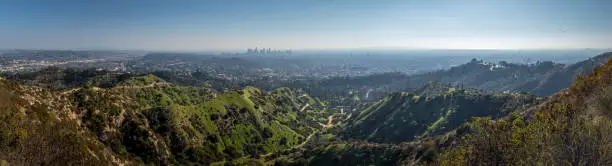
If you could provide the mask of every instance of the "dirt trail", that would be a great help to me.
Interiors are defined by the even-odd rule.
[[[309,103],[305,103],[307,104],[303,106],[299,111],[300,112],[304,111],[309,105],[310,107],[310,104]]]
[[[285,151],[288,150],[297,149],[302,147],[307,144],[312,137],[313,136],[318,132],[320,131],[315,131],[309,135],[301,144],[295,146],[288,149],[283,150]],[[271,153],[264,154],[259,156],[262,157],[266,157],[271,155],[275,153],[273,152],[269,152]]]
[[[134,89],[149,88],[162,85],[169,85],[169,83],[165,82],[154,82],[156,83],[147,84],[149,85],[133,86],[119,86],[113,88],[122,89]]]
[[[308,136],[302,143],[291,148],[285,150],[297,149],[302,147],[306,145],[309,141],[316,133],[321,132],[320,130],[316,131],[315,131]],[[325,124],[319,123],[319,125],[323,126],[324,130],[325,128],[329,128],[335,126],[331,123],[333,123],[333,118],[334,114],[329,116],[328,115],[328,120],[327,124]],[[271,152],[266,154],[260,155],[260,157],[266,157],[271,155],[275,153],[273,152]]]
[[[165,82],[155,82],[157,83],[152,83],[147,85],[135,86],[118,86],[112,88],[121,89],[136,89],[149,88],[162,85],[169,85],[169,83]],[[84,89],[82,88],[74,88],[60,93],[61,95],[65,95],[73,93],[79,90]]]
[[[329,117],[328,115],[328,120],[327,124],[318,123],[320,124],[318,125],[320,125],[324,128],[329,128],[333,126],[332,121],[333,123],[333,116],[335,115],[330,115]]]
[[[75,89],[71,89],[60,93],[61,95],[65,95],[70,94],[82,89],[83,88],[73,88]]]
[[[302,142],[302,143],[298,145],[293,147],[292,149],[295,149],[303,147],[311,138],[311,137],[315,135],[318,131],[316,131],[312,133],[306,138],[306,140]]]

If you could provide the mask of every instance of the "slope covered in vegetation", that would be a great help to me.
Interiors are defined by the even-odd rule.
[[[511,91],[525,91],[540,96],[549,96],[569,86],[574,80],[576,76],[587,74],[599,65],[603,64],[612,54],[605,53],[574,64],[556,64],[550,61],[544,62],[539,62],[534,65],[513,64],[504,62],[494,64],[476,60],[475,59],[466,64],[451,68],[447,70],[443,70],[420,75],[412,76],[409,81],[411,85],[417,85],[425,82],[434,80],[456,84],[462,84],[465,86],[485,90],[501,92],[506,90]]]
[[[448,164],[455,163],[469,165],[504,165],[508,164],[519,165],[608,165],[612,164],[612,125],[611,113],[612,109],[612,60],[608,60],[604,65],[598,67],[592,72],[586,76],[577,78],[575,82],[568,88],[552,96],[544,103],[531,109],[522,116],[513,116],[498,120],[493,120],[485,118],[479,118],[472,122],[466,130],[470,133],[461,137],[461,141],[447,149],[441,156],[438,164]]]
[[[303,152],[290,154],[278,157],[275,162],[280,165],[465,165],[612,165],[612,145],[612,115],[612,109],[612,59],[601,65],[588,75],[578,77],[576,82],[569,87],[542,101],[536,101],[537,105],[515,111],[505,116],[472,117],[465,123],[457,125],[449,130],[432,135],[418,138],[410,142],[392,143],[383,143],[367,142],[356,139],[342,139],[338,137],[325,141],[318,141]],[[433,84],[414,92],[420,96],[441,94],[443,88],[431,88],[444,86],[440,84]],[[374,124],[388,125],[395,121],[385,119],[393,119],[400,114],[391,114],[378,121],[369,121]],[[349,130],[357,126],[350,124],[361,119],[357,118],[351,118],[345,123]],[[392,101],[382,100],[374,105],[383,107]],[[365,138],[377,141],[375,135],[366,135]],[[374,125],[357,125],[358,129],[362,127],[368,128]],[[411,101],[408,96],[418,96],[406,94],[405,100]],[[480,103],[471,103],[475,107]],[[364,112],[362,116],[371,116]],[[380,131],[388,131],[381,127]],[[363,138],[365,134],[357,135]]]
[[[18,165],[39,165],[56,164],[60,163],[70,165],[100,165],[119,164],[124,163],[117,160],[116,155],[108,150],[102,143],[93,137],[94,133],[79,125],[73,113],[75,106],[65,97],[46,89],[21,85],[12,81],[0,80],[0,163],[7,163]]]
[[[138,77],[128,77],[108,88],[100,88],[93,86],[80,87],[61,92],[31,87],[36,90],[14,92],[14,87],[3,88],[2,117],[1,142],[7,145],[0,149],[0,157],[11,163],[20,164],[52,163],[59,164],[74,160],[80,163],[128,162],[156,164],[209,164],[223,162],[242,164],[265,154],[291,148],[304,142],[309,135],[313,134],[321,128],[320,123],[325,123],[329,114],[321,102],[300,91],[282,88],[267,92],[251,87],[218,94],[205,87],[183,86],[176,86],[152,75]],[[47,133],[41,143],[54,148],[40,150],[35,138]],[[64,160],[57,159],[57,150],[69,150]],[[24,87],[17,83],[10,81],[1,81],[7,86]],[[35,102],[34,106],[27,107],[20,103]],[[29,156],[36,151],[44,156]],[[69,158],[75,156],[82,161]],[[31,125],[41,123],[50,125]],[[20,98],[28,99],[21,102]],[[68,149],[60,148],[65,145]]]
[[[416,93],[427,94],[431,96],[419,96],[414,93],[402,92],[395,93],[373,104],[361,112],[355,112],[351,119],[347,120],[343,135],[352,138],[384,143],[397,143],[405,141],[412,141],[417,137],[440,134],[455,129],[460,125],[470,120],[474,116],[490,116],[494,118],[505,116],[514,111],[526,108],[530,105],[537,102],[536,97],[532,95],[522,94],[489,94],[473,89],[463,89],[444,86],[437,86],[432,82],[426,89],[436,88],[433,90],[427,90],[423,89]]]

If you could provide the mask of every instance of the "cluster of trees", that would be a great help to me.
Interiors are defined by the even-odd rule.
[[[94,86],[106,88],[116,86],[116,84],[125,80],[143,74],[112,72],[93,68],[81,69],[74,68],[62,69],[55,67],[50,67],[34,72],[29,72],[9,74],[3,75],[7,79],[17,81],[23,84],[44,87],[56,90],[63,90],[86,86]]]

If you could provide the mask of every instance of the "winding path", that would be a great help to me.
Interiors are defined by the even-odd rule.
[[[136,89],[149,88],[161,85],[169,85],[169,83],[165,82],[156,82],[147,85],[133,86],[118,86],[111,88],[114,89]],[[84,88],[78,87],[80,88],[75,88],[61,92],[60,94],[63,95],[65,95],[73,93],[82,89]],[[95,86],[94,88],[96,88]]]
[[[329,117],[328,115],[328,120],[327,124],[318,123],[320,124],[318,125],[320,125],[324,128],[328,128],[333,127],[332,121],[333,123],[333,116],[335,115],[330,115]]]
[[[293,147],[283,150],[284,151],[301,148],[307,144],[310,140],[316,133],[321,132],[321,130],[317,130],[317,131],[312,132],[302,143]],[[333,123],[333,116],[336,114],[331,114],[333,115],[328,116],[328,120],[327,124],[318,123],[323,127],[323,129],[330,128],[334,126],[332,123]],[[266,157],[271,155],[275,153],[276,152],[271,152],[266,154],[260,155],[260,158]]]
[[[283,150],[284,151],[288,150],[297,149],[303,147],[308,141],[309,143],[309,141],[312,137],[313,136],[318,132],[319,132],[318,130],[313,132],[302,142],[302,143],[293,147]],[[271,155],[275,153],[273,152],[271,152],[266,154],[260,155],[260,158],[266,157]]]
[[[310,140],[316,133],[321,132],[321,130],[317,130],[317,131],[312,132],[302,143],[293,147],[283,150],[284,151],[301,148],[307,144]],[[324,128],[324,129],[333,127],[335,125],[331,124],[333,123],[333,116],[336,114],[331,114],[333,115],[328,116],[328,120],[327,124],[318,123]],[[278,152],[271,152],[266,154],[260,155],[260,158],[267,157]]]
[[[65,95],[70,94],[82,89],[83,88],[73,88],[75,89],[71,89],[60,93],[61,95]]]
[[[161,85],[169,85],[169,83],[165,82],[157,82],[153,83],[147,85],[133,86],[118,86],[112,88],[119,89],[134,89],[149,88]]]
[[[310,104],[309,103],[305,103],[307,104],[303,106],[299,111],[300,112],[304,111],[309,105],[310,107]]]

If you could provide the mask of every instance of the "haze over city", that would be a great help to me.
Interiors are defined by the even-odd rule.
[[[607,11],[612,5],[612,1],[600,0],[575,1],[571,0],[490,0],[463,1],[447,0],[423,1],[395,0],[373,1],[357,0],[299,1],[265,0],[261,1],[239,0],[222,1],[212,0],[169,1],[147,0],[122,1],[118,0],[104,1],[81,1],[73,0],[55,1],[37,0],[15,1],[0,1],[0,49],[110,49],[172,51],[234,51],[257,47],[298,50],[303,49],[557,49],[612,48],[612,15]]]

